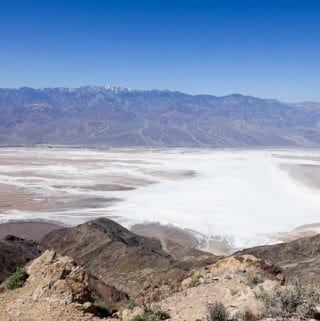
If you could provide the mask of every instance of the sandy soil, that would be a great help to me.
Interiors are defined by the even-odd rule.
[[[47,197],[41,196],[29,191],[25,188],[13,185],[0,184],[0,213],[13,209],[20,210],[31,210],[29,211],[42,210],[47,209],[54,205],[55,201],[51,199],[50,201]]]
[[[313,164],[290,164],[286,163],[284,164],[280,164],[279,168],[287,172],[294,180],[298,181],[303,184],[310,188],[320,190],[320,163],[319,165]]]
[[[4,224],[0,224],[0,239],[2,239],[8,235],[13,235],[18,236],[22,238],[31,240],[40,241],[45,235],[54,230],[65,227],[54,223],[38,221],[15,221],[17,222],[12,221]]]
[[[170,224],[164,225],[157,223],[147,223],[145,224],[137,224],[131,227],[131,230],[135,233],[144,236],[150,237],[154,237],[158,238],[161,242],[164,249],[167,247],[166,242],[168,240],[173,241],[179,244],[187,247],[196,248],[203,251],[211,253],[215,255],[229,255],[233,253],[235,249],[225,240],[215,240],[207,238],[206,236],[196,232],[189,229],[182,229],[177,227]]]
[[[166,240],[170,240],[175,242],[181,245],[189,247],[197,247],[199,243],[197,238],[190,232],[186,230],[178,228],[172,225],[162,225],[158,223],[149,223],[147,224],[137,224],[131,227],[131,230],[135,233],[143,236],[152,237],[156,237],[161,241],[164,248],[166,247]]]
[[[54,211],[64,209],[70,209],[93,208],[105,207],[115,202],[120,201],[120,199],[116,198],[93,197],[89,198],[85,195],[64,195],[62,192],[61,195],[51,195],[49,191],[45,197],[42,193],[37,194],[37,193],[18,186],[2,184],[0,184],[0,213],[4,213],[11,210],[28,211],[34,211],[49,210]]]
[[[140,172],[142,172],[145,174],[152,176],[158,177],[160,178],[164,178],[172,180],[179,180],[185,178],[191,178],[195,176],[197,172],[190,170],[170,171],[159,170],[157,171],[144,170]]]
[[[204,251],[209,252],[215,255],[219,256],[223,256],[230,255],[236,251],[236,249],[226,240],[225,239],[221,240],[217,240],[210,238],[205,238],[203,242],[197,247],[200,249]]]
[[[320,233],[320,223],[315,223],[313,224],[307,224],[296,228],[289,232],[279,236],[278,240],[282,242],[287,242],[295,240],[300,238],[314,236]]]

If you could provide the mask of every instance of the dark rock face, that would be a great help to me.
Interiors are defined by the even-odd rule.
[[[169,280],[178,279],[182,279],[190,269],[215,262],[217,258],[207,253],[196,251],[196,255],[193,256],[189,249],[185,249],[188,256],[186,260],[177,260],[171,255],[164,251],[158,239],[139,236],[133,233],[116,223],[108,219],[102,218],[73,227],[54,231],[46,236],[41,243],[43,247],[56,250],[59,253],[73,257],[77,263],[82,265],[90,274],[106,284],[113,286],[122,291],[127,293],[131,296],[135,296],[139,294],[151,284],[160,284]]]
[[[8,277],[15,272],[17,268],[22,267],[27,263],[37,257],[41,254],[41,250],[39,248],[37,243],[33,241],[24,240],[24,239],[9,235],[4,240],[0,241],[0,283],[4,281]]]
[[[284,269],[287,281],[292,282],[298,280],[305,283],[320,283],[320,235],[303,238],[286,243],[267,246],[261,246],[243,250],[236,254],[250,254],[262,259],[270,261],[280,266]]]
[[[260,99],[248,96],[232,95],[221,97],[206,95],[193,96],[178,92],[154,90],[146,91],[131,91],[124,88],[110,87],[112,88],[87,86],[73,89],[65,88],[48,88],[39,90],[30,88],[10,89],[0,89],[0,145],[45,143],[52,144],[68,144],[104,146],[223,146],[229,147],[272,146],[302,146],[307,147],[320,145],[320,130],[318,124],[320,120],[320,104],[287,104],[274,100]]]
[[[96,277],[89,275],[89,287],[91,291],[93,297],[94,297],[98,300],[103,302],[108,311],[112,312],[119,309],[119,307],[123,306],[128,302],[129,298],[128,294],[115,288],[114,286],[107,285]]]

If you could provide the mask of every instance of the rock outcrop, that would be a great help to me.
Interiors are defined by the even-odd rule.
[[[92,313],[98,313],[97,309],[93,304],[94,300],[89,289],[87,272],[81,267],[76,265],[72,258],[61,256],[52,251],[47,251],[25,268],[29,276],[24,286],[13,291],[5,292],[0,295],[1,306],[0,307],[0,320],[7,321],[31,321],[36,320],[73,321],[102,320],[96,316]]]

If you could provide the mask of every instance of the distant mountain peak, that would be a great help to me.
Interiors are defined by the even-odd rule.
[[[133,91],[132,89],[124,87],[114,84],[111,84],[104,86],[105,89],[116,93],[123,92],[129,92]]]

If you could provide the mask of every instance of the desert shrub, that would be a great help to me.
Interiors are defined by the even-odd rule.
[[[254,290],[253,292],[256,299],[264,301],[266,299],[267,295],[268,295],[266,291],[263,287],[263,286],[260,285],[257,290]]]
[[[129,299],[125,307],[127,309],[132,310],[139,305],[132,299]]]
[[[113,310],[109,307],[107,308],[105,303],[102,300],[98,299],[93,303],[93,308],[92,313],[101,318],[108,317],[109,317],[113,314],[111,313],[117,311],[116,309]],[[109,308],[111,310],[112,312],[109,312]]]
[[[224,278],[227,280],[231,280],[233,278],[229,275],[226,275]]]
[[[278,285],[269,293],[262,299],[265,304],[266,312],[267,316],[274,317],[290,318],[294,316],[299,317],[300,320],[304,320],[309,318],[313,316],[315,312],[315,308],[316,304],[320,302],[320,293],[318,288],[296,284],[284,287]]]
[[[228,320],[233,321],[254,321],[260,319],[253,311],[248,308],[246,308],[242,311],[238,311]]]
[[[195,287],[200,284],[200,281],[203,277],[204,276],[200,274],[196,274],[192,276],[190,284],[190,287]]]
[[[211,321],[227,321],[228,319],[228,314],[227,310],[224,305],[220,302],[214,302],[214,303],[209,305],[208,310],[208,320]]]
[[[144,311],[143,313],[132,318],[130,321],[157,321],[166,320],[170,318],[170,316],[167,312],[160,309],[160,307],[156,306],[154,307],[146,306],[144,307]]]
[[[231,288],[230,290],[230,294],[233,296],[237,295],[239,292],[239,290],[237,289]]]
[[[11,290],[22,287],[28,278],[29,276],[25,269],[17,269],[17,271],[10,277],[5,281],[5,289],[7,290]]]
[[[244,321],[255,321],[257,318],[253,311],[247,308],[248,309],[246,309],[242,312],[242,316],[241,320]]]
[[[171,281],[168,285],[169,291],[173,291],[174,290],[176,285],[175,286],[175,282]]]
[[[145,321],[143,317],[144,316],[138,315],[134,316],[134,317],[129,320],[131,321]]]
[[[263,279],[258,275],[252,275],[248,276],[248,277],[246,281],[246,284],[251,288],[253,289],[254,288],[259,284],[263,282]]]

